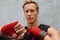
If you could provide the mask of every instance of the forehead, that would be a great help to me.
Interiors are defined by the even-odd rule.
[[[36,4],[32,3],[28,4],[27,3],[24,7],[24,9],[32,9],[36,8]]]

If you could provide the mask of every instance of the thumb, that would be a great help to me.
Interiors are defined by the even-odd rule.
[[[11,37],[13,38],[11,39],[15,39],[19,36],[15,33],[13,33]]]

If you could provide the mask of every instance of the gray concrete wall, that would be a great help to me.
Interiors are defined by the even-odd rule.
[[[23,24],[24,24],[25,27],[26,23],[24,13],[22,7],[23,4],[25,0],[0,0],[0,26],[4,25],[5,24],[9,23],[13,21],[18,20]],[[34,0],[38,2],[40,8],[39,17],[38,15],[39,21],[39,22],[45,24],[50,25],[56,27],[57,30],[60,31],[60,0]]]

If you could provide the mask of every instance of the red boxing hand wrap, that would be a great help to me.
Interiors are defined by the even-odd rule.
[[[15,25],[17,25],[18,21],[14,21],[16,22],[13,22],[9,24],[3,26],[1,30],[1,32],[5,35],[11,36],[15,33],[14,28]]]
[[[39,28],[35,26],[31,28],[29,32],[38,37],[42,39],[47,35],[47,33]]]
[[[36,36],[38,36],[41,32],[43,30],[41,30],[37,27],[32,27],[30,31],[30,32]]]

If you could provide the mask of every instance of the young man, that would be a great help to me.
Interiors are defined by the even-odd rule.
[[[14,26],[14,30],[11,31],[15,31],[15,34],[19,34],[16,40],[41,40],[42,39],[30,34],[30,35],[28,29],[31,29],[32,27],[35,27],[35,26],[41,29],[41,30],[44,30],[45,32],[47,32],[48,35],[45,35],[44,39],[43,40],[60,40],[60,37],[58,31],[53,27],[52,26],[48,26],[48,25],[41,24],[38,21],[39,8],[37,3],[33,1],[28,1],[24,3],[24,5],[23,5],[24,14],[26,18],[26,21],[27,21],[27,26],[26,26],[26,29],[21,24],[19,24],[17,26],[16,25]],[[15,37],[16,35],[12,36]],[[1,29],[4,27],[0,28]],[[12,28],[11,29],[12,29]],[[0,31],[1,32],[1,31]],[[26,32],[27,31],[27,32]],[[1,34],[1,33],[0,33]]]
[[[42,24],[39,23],[38,20],[39,8],[37,3],[33,1],[28,1],[30,2],[27,1],[23,6],[24,14],[26,18],[27,24],[27,28],[30,29],[35,26],[40,27],[40,28],[48,33],[48,37],[49,37],[53,40],[60,40],[60,38],[59,34],[55,28],[54,27]],[[43,40],[49,39],[47,38]],[[39,40],[40,40],[40,39],[39,38]]]
[[[39,8],[38,4],[36,2],[32,1],[28,1],[26,2],[25,2],[23,6],[24,14],[26,18],[27,24],[26,28],[28,29],[32,29],[31,28],[36,26],[36,27],[40,28],[40,29],[45,31],[45,33],[46,31],[48,35],[45,36],[43,40],[60,40],[60,37],[58,31],[53,27],[48,25],[40,24],[38,21]],[[22,39],[25,40],[34,40],[32,39],[37,40],[42,40],[38,38],[37,37],[32,35],[27,35],[29,36],[24,36],[26,37]],[[27,33],[29,34],[28,31]],[[17,29],[17,31],[18,31],[18,30]],[[22,36],[21,35],[21,37],[22,37]]]

